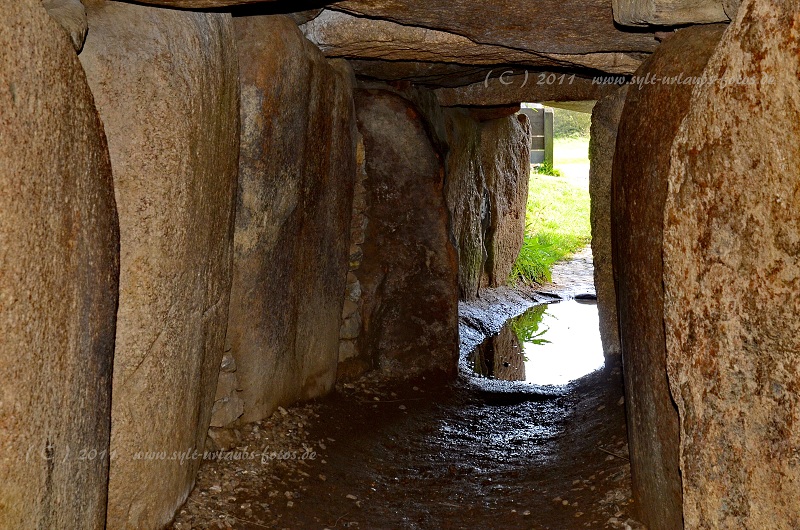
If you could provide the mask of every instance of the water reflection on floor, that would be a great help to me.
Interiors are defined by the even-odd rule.
[[[470,355],[470,364],[475,372],[480,376],[509,381],[521,381],[538,385],[563,385],[604,367],[604,358],[599,333],[599,320],[596,302],[568,301],[536,306],[520,316],[508,322],[497,336],[489,338]]]

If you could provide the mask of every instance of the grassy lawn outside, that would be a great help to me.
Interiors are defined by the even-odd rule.
[[[532,171],[526,215],[526,230],[524,242],[511,276],[512,282],[543,283],[550,281],[552,265],[568,257],[591,242],[590,215],[590,202],[588,188],[588,138],[556,138],[554,148],[555,167],[563,176],[542,175]]]

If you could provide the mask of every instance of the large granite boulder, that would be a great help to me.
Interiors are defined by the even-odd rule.
[[[458,352],[458,268],[456,252],[450,240],[447,209],[443,190],[445,173],[443,156],[420,108],[410,101],[390,91],[373,89],[356,91],[356,104],[359,129],[364,138],[368,225],[363,250],[363,260],[357,276],[363,299],[363,328],[358,344],[359,351],[371,352],[375,366],[391,377],[437,372],[449,377],[455,376]]]
[[[446,163],[445,197],[450,219],[450,228],[458,259],[459,299],[466,302],[477,298],[482,287],[506,285],[523,242],[530,170],[529,157],[529,128],[526,116],[513,114],[519,107],[512,108],[472,109],[443,109],[442,116],[444,121],[447,150]]]
[[[0,185],[0,372],[4,375],[0,399],[0,529],[105,528],[109,455],[109,424],[119,265],[119,237],[108,148],[86,79],[69,37],[48,15],[39,0],[22,0],[5,5],[0,25]]]
[[[445,184],[445,195],[450,217],[451,230],[458,257],[459,283],[459,300],[471,300],[477,298],[487,257],[485,245],[485,237],[489,227],[489,191],[486,186],[486,179],[481,157],[481,124],[471,117],[468,111],[461,109],[448,109],[445,113],[445,121],[449,148],[446,160],[447,177]]]
[[[108,528],[160,528],[168,522],[191,490],[200,461],[190,456],[204,448],[224,345],[230,287],[239,130],[237,61],[230,15],[196,13],[152,8],[117,2],[87,3],[90,31],[81,57],[108,136],[120,222],[121,240],[120,296],[114,368],[111,449],[115,455],[110,470]],[[174,456],[189,453],[187,461]]]
[[[707,77],[720,78],[716,83],[695,87],[688,113],[673,144],[665,218],[664,257],[666,341],[670,388],[680,414],[681,460],[686,528],[800,528],[800,325],[800,113],[800,1],[745,0],[704,71]]]
[[[673,530],[682,526],[678,414],[672,401],[667,380],[664,329],[662,252],[664,207],[672,159],[670,148],[683,118],[688,111],[693,88],[691,84],[658,83],[630,87],[619,126],[613,170],[612,214],[614,266],[625,384],[626,404],[634,496],[640,519],[652,530]],[[637,78],[667,79],[681,75],[685,78],[701,75],[725,28],[722,24],[684,29],[669,37],[636,73]]]
[[[526,211],[531,167],[530,162],[530,128],[527,116],[522,113],[508,117],[494,120],[484,123],[481,132],[481,155],[488,192],[489,209],[485,245],[487,256],[483,286],[499,287],[507,284],[512,270],[522,246],[526,224]]]
[[[335,383],[339,351],[339,334],[347,276],[354,181],[356,177],[356,139],[352,73],[343,61],[329,62],[313,44],[304,38],[293,21],[285,17],[244,17],[235,19],[242,85],[242,144],[236,226],[234,278],[227,341],[235,361],[245,411],[241,421],[257,421],[270,415],[277,407],[301,399],[315,398],[330,391]]]
[[[613,162],[616,148],[618,127],[629,85],[623,85],[597,102],[592,111],[591,130],[589,150],[590,168],[589,188],[590,194],[590,216],[592,239],[591,244],[593,260],[595,289],[597,296],[601,339],[605,356],[610,359],[620,355],[620,346],[618,328],[617,301],[612,264],[611,182]]]

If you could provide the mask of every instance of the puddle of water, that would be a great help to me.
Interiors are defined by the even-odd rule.
[[[506,324],[499,334],[488,339],[470,354],[470,365],[475,373],[479,376],[508,381],[521,381],[537,385],[564,385],[602,368],[605,361],[599,334],[599,320],[596,302],[568,301],[537,306]]]

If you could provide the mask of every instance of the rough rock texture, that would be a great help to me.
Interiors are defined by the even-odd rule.
[[[334,386],[339,355],[339,334],[348,267],[349,238],[356,164],[356,133],[352,94],[353,74],[342,61],[329,62],[288,17],[260,17],[235,18],[241,70],[243,127],[235,242],[236,252],[228,337],[245,403],[242,422],[258,421],[268,416],[280,405],[324,395]]]
[[[167,523],[191,490],[200,460],[137,458],[137,452],[171,453],[204,448],[223,349],[230,285],[239,122],[236,54],[230,15],[183,12],[112,2],[87,5],[90,32],[81,58],[108,136],[120,222],[121,246],[120,297],[114,366],[111,450],[116,453],[110,469],[108,524],[110,528],[158,528]]]
[[[224,427],[233,423],[244,413],[244,403],[240,396],[241,392],[241,385],[236,374],[237,368],[235,360],[227,351],[222,360],[220,367],[220,372],[215,395],[210,424],[211,428],[217,428]]]
[[[366,163],[363,139],[359,133],[356,148],[356,177],[354,187],[352,214],[350,229],[350,249],[348,279],[342,311],[342,325],[340,329],[339,362],[337,373],[337,381],[355,380],[371,368],[372,362],[369,352],[358,351],[358,338],[361,334],[363,319],[363,299],[357,274],[364,256],[363,246],[365,241],[368,224],[367,212]]]
[[[545,0],[534,3],[517,0],[502,0],[489,3],[479,0],[412,0],[401,2],[394,0],[350,0],[333,4],[332,8],[358,15],[388,20],[409,26],[417,26],[444,31],[464,36],[478,43],[491,44],[542,53],[579,54],[603,51],[651,51],[657,46],[652,34],[644,32],[634,33],[621,31],[615,27],[611,10],[611,0]]]
[[[487,256],[484,242],[486,233],[489,227],[489,192],[486,186],[484,169],[481,158],[481,126],[464,109],[448,109],[445,114],[447,136],[449,148],[446,163],[447,175],[445,185],[445,195],[450,217],[451,230],[458,257],[459,267],[459,300],[471,300],[478,296],[478,292]]]
[[[484,169],[489,199],[489,211],[485,242],[487,256],[483,286],[488,287],[499,287],[507,284],[511,272],[523,242],[530,173],[530,129],[527,116],[519,114],[513,116],[488,122],[483,125],[481,133],[481,156]]]
[[[496,106],[516,104],[521,102],[562,101],[574,101],[597,100],[615,89],[617,85],[595,82],[590,78],[558,73],[527,72],[517,69],[499,69],[493,73],[502,74],[500,77],[486,78],[480,81],[466,86],[450,88],[440,88],[435,91],[440,104],[445,107],[458,106]]]
[[[81,51],[85,40],[88,28],[85,9],[80,0],[43,0],[42,4],[45,8],[50,16],[66,31],[70,38],[76,51]]]
[[[107,145],[86,79],[68,37],[36,0],[23,0],[6,5],[0,24],[0,139],[0,352],[0,371],[3,375],[0,412],[0,527],[11,529],[58,528],[104,529],[107,492],[110,401],[118,274],[118,228]]]
[[[666,341],[670,387],[681,417],[681,463],[684,499],[684,520],[687,528],[800,528],[800,353],[800,153],[800,5],[798,1],[745,0],[704,72],[726,81],[695,88],[690,108],[673,145],[668,197],[666,205],[664,250]],[[751,81],[736,85],[739,78]]]
[[[664,333],[662,253],[664,207],[670,163],[670,149],[678,129],[689,108],[693,86],[656,83],[629,89],[619,129],[613,169],[612,200],[614,271],[618,303],[619,327],[626,391],[626,405],[633,488],[639,519],[652,530],[672,530],[682,527],[681,484],[679,470],[679,429],[678,414],[670,396],[666,370],[666,347]],[[637,77],[670,78],[681,74],[685,77],[701,75],[725,28],[724,24],[694,27],[678,31],[666,40],[637,73]]]
[[[305,35],[329,56],[356,59],[376,59],[386,61],[410,61],[456,63],[463,65],[483,65],[514,64],[544,69],[558,67],[588,67],[611,73],[632,74],[642,60],[622,53],[588,53],[575,55],[539,53],[489,44],[481,44],[457,34],[414,26],[403,25],[389,21],[358,17],[345,13],[326,9],[317,18],[301,27]]]
[[[720,0],[612,0],[614,19],[617,23],[626,26],[674,26],[688,24],[701,24],[719,22],[727,22],[729,18]]]
[[[440,372],[452,377],[456,370],[458,354],[457,310],[458,300],[457,257],[449,236],[448,217],[443,188],[445,172],[444,163],[419,107],[396,94],[383,90],[357,90],[356,101],[359,129],[364,138],[367,179],[367,215],[369,223],[363,248],[364,256],[358,276],[364,299],[362,335],[359,339],[359,350],[372,352],[375,366],[391,376],[403,376],[421,372]]]
[[[589,152],[590,166],[590,216],[592,236],[591,246],[593,255],[595,288],[598,300],[601,339],[606,357],[611,358],[620,354],[617,308],[617,298],[612,266],[612,240],[611,207],[612,169],[616,146],[618,128],[628,88],[626,84],[598,101],[593,110],[592,116]]]

